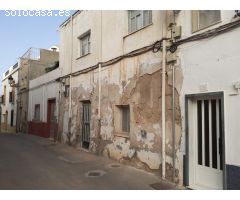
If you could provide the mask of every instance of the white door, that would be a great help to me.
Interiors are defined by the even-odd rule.
[[[220,98],[211,98],[207,99],[197,99],[189,101],[188,104],[189,114],[188,112],[189,120],[189,184],[190,188],[197,189],[223,189],[222,152],[222,130],[221,125],[222,119],[221,115],[222,103]]]

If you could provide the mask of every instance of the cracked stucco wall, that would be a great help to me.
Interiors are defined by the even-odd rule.
[[[121,162],[130,164],[140,168],[155,172],[160,174],[161,166],[161,59],[160,54],[155,54],[149,52],[142,55],[127,59],[113,65],[103,68],[101,82],[102,86],[101,103],[101,121],[98,120],[98,89],[99,85],[98,78],[98,69],[72,78],[72,107],[71,126],[67,129],[68,115],[68,98],[62,98],[61,106],[62,110],[60,113],[60,121],[62,136],[62,141],[78,147],[81,145],[81,101],[90,100],[91,104],[91,134],[90,151],[103,155]],[[166,76],[167,83],[166,90],[166,143],[167,165],[167,178],[171,179],[172,169],[172,112],[171,103],[172,93],[171,70],[168,70]],[[181,87],[182,76],[180,67],[176,69],[176,86],[175,90],[176,100],[175,106],[176,110],[176,154],[178,152],[181,136],[181,115],[179,107],[179,90]],[[116,105],[124,105],[126,104],[130,105],[130,131],[129,135],[121,135],[116,128],[117,123],[120,123]],[[177,160],[176,168],[176,182],[182,182],[178,168],[181,164]]]

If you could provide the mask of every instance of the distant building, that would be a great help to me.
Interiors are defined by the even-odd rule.
[[[17,62],[15,65],[11,67],[3,74],[2,79],[2,95],[0,99],[1,105],[1,115],[0,119],[1,125],[1,130],[0,132],[7,132],[14,133],[16,132],[17,116],[17,100],[18,82],[18,78],[19,66]]]
[[[17,110],[18,118],[18,122],[17,131],[25,133],[28,132],[28,114],[29,94],[29,82],[34,79],[44,74],[54,66],[56,62],[58,62],[59,58],[59,54],[56,48],[50,50],[42,49],[30,48],[19,60],[19,72],[18,76],[19,81],[18,102],[18,112]]]

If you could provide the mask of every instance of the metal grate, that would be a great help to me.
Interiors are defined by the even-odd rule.
[[[119,168],[121,166],[117,164],[111,164],[110,167],[115,168]]]
[[[177,189],[175,187],[169,184],[161,182],[156,183],[150,184],[150,188],[151,187],[156,190],[172,190]]]
[[[86,173],[87,178],[88,177],[99,177],[104,175],[105,173],[106,175],[106,172],[101,170],[93,170]]]
[[[83,108],[82,117],[82,141],[83,147],[88,149],[89,148],[90,138],[90,126],[91,114],[90,109],[91,111],[91,106],[90,102],[83,102],[82,107],[83,105],[82,110]]]

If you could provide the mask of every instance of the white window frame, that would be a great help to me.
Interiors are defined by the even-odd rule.
[[[132,33],[141,29],[151,24],[152,22],[152,11],[150,10],[129,10],[128,13],[128,32],[131,33]],[[148,17],[148,22],[147,19],[145,16],[146,13]]]
[[[199,10],[193,10],[192,13],[192,31],[193,33],[207,28],[216,24],[220,22],[221,22],[221,11],[219,10],[211,10],[214,11],[219,11],[220,13],[220,18],[214,22],[203,27],[200,27],[200,23],[199,21],[200,19],[199,14]]]
[[[91,44],[91,31],[88,31],[86,32],[80,36],[78,38],[80,42],[80,57],[90,54]],[[84,49],[83,45],[86,45],[86,52],[84,52],[83,47]]]

